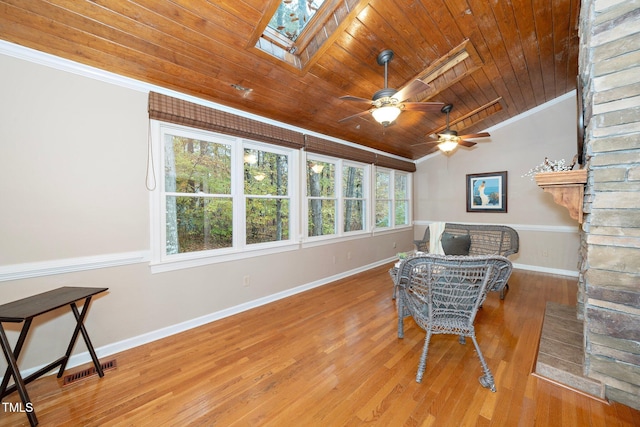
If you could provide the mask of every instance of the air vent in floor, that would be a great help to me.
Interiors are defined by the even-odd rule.
[[[92,376],[97,375],[97,369],[93,366],[89,368],[63,377],[63,387],[77,382],[81,380]],[[109,361],[101,363],[101,365],[103,372],[109,370],[117,368],[116,360],[114,359]]]

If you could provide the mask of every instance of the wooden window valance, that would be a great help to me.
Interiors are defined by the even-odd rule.
[[[149,118],[187,126],[270,143],[299,149],[304,147],[304,134],[222,111],[201,105],[154,92],[149,92]]]
[[[377,153],[375,165],[379,166],[409,172],[416,172],[416,166],[414,162],[398,159],[378,154]]]
[[[414,172],[417,168],[413,162],[401,160],[342,144],[265,123],[166,95],[150,91],[148,110],[150,118],[168,122],[254,140],[265,142],[297,149],[303,148],[307,151],[390,168],[410,172]]]
[[[373,164],[398,170],[410,172],[415,172],[416,168],[415,163],[394,158],[375,153],[362,149],[357,148],[309,135],[305,135],[305,151],[310,152],[327,155],[344,159],[357,161],[369,164]]]
[[[309,135],[305,135],[305,151],[310,152],[327,155],[344,159],[356,161],[369,164],[375,163],[376,154],[369,151],[346,145]]]

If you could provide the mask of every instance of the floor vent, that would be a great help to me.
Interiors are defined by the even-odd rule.
[[[63,387],[77,382],[81,380],[98,374],[96,368],[93,366],[89,368],[63,377]],[[117,368],[116,360],[114,359],[109,361],[101,363],[101,365],[103,372],[109,370]]]

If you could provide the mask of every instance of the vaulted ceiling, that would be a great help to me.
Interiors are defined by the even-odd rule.
[[[445,128],[445,115],[439,111],[402,111],[395,124],[383,128],[368,113],[343,122],[339,120],[366,110],[368,104],[339,99],[345,95],[369,99],[384,86],[384,67],[377,63],[379,52],[392,48],[394,55],[388,66],[388,86],[399,90],[417,78],[430,85],[408,101],[441,102],[455,106],[450,114],[451,128],[465,134],[478,132],[575,89],[577,72],[579,0],[325,0],[328,8],[305,37],[298,38],[294,49],[284,50],[261,35],[281,0],[47,0],[0,0],[0,38],[17,44],[340,139],[415,160],[437,149],[428,136]],[[481,150],[485,140],[470,149]]]

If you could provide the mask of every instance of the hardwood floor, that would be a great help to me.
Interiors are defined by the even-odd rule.
[[[575,305],[576,279],[516,270],[510,280],[510,289],[503,302],[495,292],[489,295],[475,322],[479,344],[496,379],[496,394],[480,386],[478,379],[482,371],[472,344],[459,345],[456,337],[437,335],[432,340],[423,383],[414,382],[425,333],[409,319],[405,321],[405,339],[396,337],[396,316],[388,265],[234,316],[103,359],[117,359],[117,368],[106,372],[105,378],[90,377],[63,388],[55,375],[40,379],[27,386],[41,426],[191,426],[353,426],[367,424],[389,426],[636,426],[640,425],[640,412],[618,403],[607,404],[531,375],[546,301]],[[0,408],[0,426],[29,425],[24,413],[8,413]],[[3,401],[19,402],[16,392]]]

